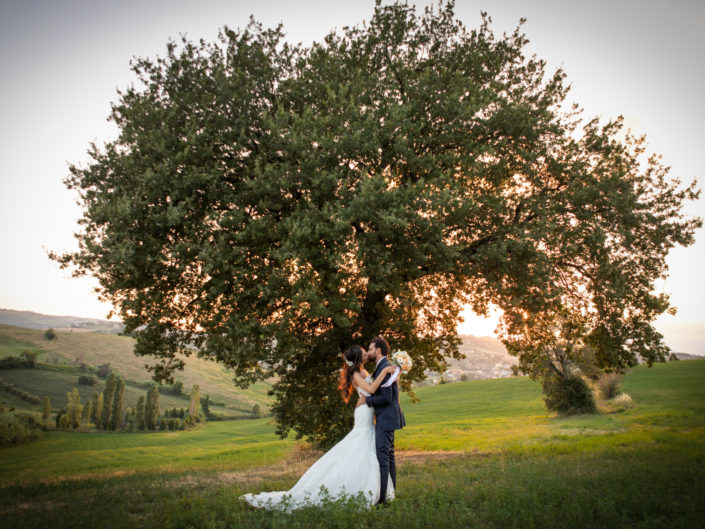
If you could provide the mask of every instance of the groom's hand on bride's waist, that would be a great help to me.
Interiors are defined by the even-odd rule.
[[[361,404],[365,404],[366,402],[366,397],[364,395],[360,395],[358,403]]]

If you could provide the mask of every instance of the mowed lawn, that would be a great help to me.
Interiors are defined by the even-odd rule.
[[[544,409],[539,383],[522,378],[465,382],[418,389],[419,403],[402,402],[409,426],[396,435],[400,455],[398,497],[389,509],[358,512],[354,505],[335,503],[323,509],[306,509],[290,514],[253,510],[237,498],[244,492],[288,489],[312,461],[301,461],[300,446],[292,440],[278,440],[268,419],[211,423],[201,431],[146,434],[80,434],[49,432],[40,442],[0,451],[0,518],[7,527],[169,527],[173,528],[280,527],[406,527],[551,528],[634,527],[643,528],[702,527],[705,516],[705,359],[638,367],[627,375],[622,388],[635,400],[635,408],[618,413],[558,418]]]

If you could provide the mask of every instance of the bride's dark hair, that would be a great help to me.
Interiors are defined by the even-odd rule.
[[[353,377],[355,372],[361,369],[363,352],[361,347],[357,345],[353,345],[346,350],[343,354],[343,358],[345,362],[341,370],[340,382],[338,387],[341,392],[343,399],[347,404],[353,391],[352,383]]]

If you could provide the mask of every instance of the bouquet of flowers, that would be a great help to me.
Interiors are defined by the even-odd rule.
[[[410,355],[405,351],[398,351],[392,354],[392,363],[400,368],[403,374],[407,374],[411,369],[413,364]]]

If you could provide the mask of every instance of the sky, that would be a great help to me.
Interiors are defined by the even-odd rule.
[[[190,39],[212,41],[222,26],[245,27],[251,14],[267,28],[282,23],[288,41],[308,45],[335,29],[359,24],[373,15],[374,0],[276,1],[182,1],[64,1],[0,0],[0,249],[0,308],[66,315],[105,318],[112,308],[97,301],[92,278],[76,279],[47,258],[46,251],[73,251],[81,211],[75,196],[62,182],[68,173],[68,164],[85,164],[90,141],[101,145],[117,136],[117,128],[106,119],[119,90],[135,82],[128,62],[134,57],[164,55],[167,41],[185,33]],[[547,61],[549,73],[561,66],[571,87],[567,100],[579,102],[586,118],[599,115],[605,121],[621,114],[634,133],[648,137],[648,152],[662,155],[664,164],[671,167],[670,175],[686,183],[697,177],[701,187],[705,180],[699,158],[705,146],[702,51],[705,47],[705,3],[700,0],[649,1],[620,0],[581,2],[548,0],[472,1],[456,0],[455,12],[469,30],[480,25],[482,10],[490,14],[495,35],[512,32],[522,17],[527,19],[522,29],[530,41],[525,51]],[[705,296],[705,233],[698,231],[694,246],[674,249],[668,257],[669,277],[657,285],[658,292],[668,292],[678,314],[661,316],[655,324],[670,347],[679,352],[705,353],[705,313],[700,305]],[[460,333],[492,336],[499,312],[482,319],[466,310]],[[686,213],[705,217],[705,198],[687,205]],[[429,2],[414,2],[420,15]]]

